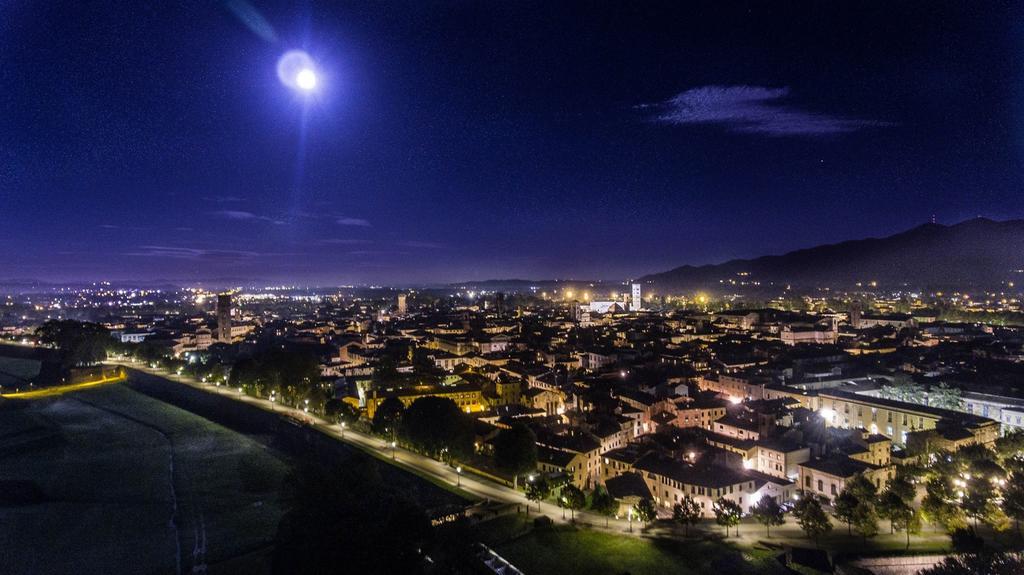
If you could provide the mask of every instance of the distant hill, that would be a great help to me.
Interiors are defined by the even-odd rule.
[[[653,284],[656,290],[735,289],[728,280],[760,282],[761,286],[787,284],[797,287],[854,287],[859,281],[866,285],[875,280],[881,288],[905,285],[915,288],[997,288],[1010,280],[1024,287],[1024,236],[1024,220],[995,221],[977,217],[954,225],[925,224],[889,237],[855,240],[798,250],[781,255],[732,260],[721,264],[698,266],[687,265],[641,278],[642,282]]]

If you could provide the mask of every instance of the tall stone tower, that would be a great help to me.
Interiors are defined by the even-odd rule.
[[[230,344],[232,339],[231,332],[231,293],[218,294],[216,311],[217,319],[217,341],[220,342]]]
[[[397,295],[397,312],[399,316],[404,316],[407,312],[407,294],[401,293]]]
[[[849,315],[851,326],[855,329],[860,329],[861,325],[861,318],[863,307],[862,301],[857,300],[850,304]]]
[[[642,307],[641,284],[637,283],[633,283],[632,288],[631,311],[639,311]]]

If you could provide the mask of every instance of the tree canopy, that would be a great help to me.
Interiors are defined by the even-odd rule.
[[[58,348],[62,367],[66,369],[77,366],[96,365],[107,358],[107,348],[115,342],[111,338],[108,330],[99,324],[87,322],[80,322],[72,320],[49,320],[36,329],[36,336],[42,343]]]
[[[472,421],[451,399],[427,395],[416,400],[405,411],[398,429],[399,437],[414,448],[433,457],[440,457],[444,459],[467,457],[473,453],[474,433]]]
[[[618,511],[619,505],[618,501],[610,494],[606,488],[599,487],[593,492],[590,506],[592,510],[606,518],[606,528],[608,524],[608,518],[615,515]]]
[[[726,528],[726,536],[729,536],[730,527],[736,527],[738,534],[738,528],[742,514],[742,510],[739,504],[731,500],[720,497],[713,504],[713,509],[717,523]]]
[[[777,501],[775,497],[769,496],[764,496],[751,509],[751,514],[755,520],[766,527],[766,536],[770,538],[770,527],[784,525],[784,511]]]
[[[329,392],[320,386],[320,368],[316,357],[310,353],[273,348],[262,353],[236,361],[229,378],[230,386],[243,388],[246,392],[259,396],[275,395],[285,404],[296,406],[308,399],[312,409],[320,411],[329,397]]]
[[[582,490],[576,486],[570,483],[563,487],[560,502],[564,507],[569,509],[573,520],[575,511],[583,508],[586,503],[586,496]]]
[[[820,537],[832,531],[832,525],[822,506],[820,498],[811,494],[804,493],[798,500],[794,507],[793,512],[798,524],[807,536],[815,542],[816,546]]]
[[[538,512],[540,508],[540,502],[550,495],[551,489],[549,482],[542,475],[527,483],[526,494],[527,499],[538,503]]]
[[[333,421],[350,425],[358,421],[360,414],[358,409],[350,403],[340,399],[334,398],[327,401],[325,407],[325,415]]]
[[[404,404],[397,398],[392,397],[386,399],[378,405],[374,413],[371,424],[371,428],[374,433],[384,436],[393,437],[397,434],[398,428],[401,423],[405,410]]]
[[[633,512],[640,521],[645,524],[649,523],[655,520],[657,516],[657,512],[654,502],[649,498],[642,499],[633,506]]]
[[[500,430],[494,440],[494,460],[497,468],[512,475],[515,489],[517,488],[518,475],[530,472],[536,468],[537,462],[537,453],[536,436],[528,427],[521,423],[517,423],[510,428]]]
[[[690,526],[696,524],[701,518],[703,514],[702,509],[697,501],[688,495],[685,495],[682,500],[673,506],[673,520],[678,523],[684,526],[684,536],[688,536]]]

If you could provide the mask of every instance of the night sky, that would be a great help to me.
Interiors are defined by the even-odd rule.
[[[225,2],[5,2],[0,18],[0,279],[91,280],[259,281],[316,284],[441,282],[493,278],[626,278],[690,263],[707,263],[898,231],[932,220],[947,224],[978,215],[999,219],[1024,217],[1024,10],[1010,2],[665,2],[581,2],[331,2],[276,4],[236,0]],[[289,49],[304,49],[313,58],[321,83],[310,96],[282,85],[274,71],[279,57]]]

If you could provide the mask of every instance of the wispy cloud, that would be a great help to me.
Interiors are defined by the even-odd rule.
[[[395,244],[397,245],[411,248],[432,249],[442,249],[448,247],[441,243],[426,241],[408,240],[410,241],[400,241]]]
[[[347,226],[368,227],[372,227],[369,221],[365,219],[343,216],[337,216],[336,219],[336,223],[340,225]]]
[[[256,214],[248,211],[232,210],[221,210],[208,213],[216,217],[239,221],[263,221],[281,225],[287,223],[282,220],[266,216]]]
[[[731,131],[775,136],[810,137],[849,133],[867,128],[891,126],[889,122],[840,116],[806,110],[786,102],[790,89],[740,85],[736,86],[706,86],[687,90],[664,102],[657,104],[645,104],[637,108],[654,110],[657,114],[655,119],[661,122],[680,125],[700,124],[721,126]]]
[[[224,195],[218,196],[208,196],[201,198],[205,201],[220,203],[233,203],[245,201],[246,199],[238,196]]]
[[[235,250],[206,249],[153,245],[144,245],[138,247],[136,251],[124,253],[128,256],[149,257],[159,257],[179,259],[229,259],[250,258],[258,256],[257,252]]]
[[[229,261],[250,260],[257,258],[293,256],[300,254],[277,252],[259,252],[244,250],[197,248],[174,246],[152,245],[140,245],[134,251],[122,253],[124,256],[197,260]]]
[[[346,238],[327,238],[325,239],[315,240],[314,243],[322,245],[363,245],[373,243],[371,240]]]

